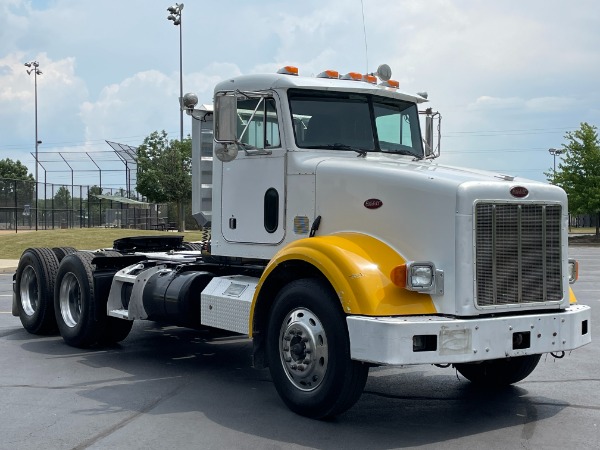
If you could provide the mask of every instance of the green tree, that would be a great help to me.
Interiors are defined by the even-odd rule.
[[[96,185],[94,185],[89,188],[88,193],[88,199],[87,199],[89,211],[89,222],[92,226],[101,224],[102,199],[95,196],[98,195],[102,195],[102,188]]]
[[[35,180],[32,174],[28,173],[28,168],[19,161],[21,160],[14,161],[9,158],[0,160],[0,178],[6,178],[15,180],[19,180],[30,181],[34,182]]]
[[[71,194],[68,188],[62,185],[57,191],[54,196],[54,200],[55,204],[54,205],[56,209],[66,209],[70,208],[71,204]]]
[[[35,208],[34,202],[35,180],[32,174],[29,173],[27,167],[18,160],[14,161],[9,158],[0,159],[0,206],[15,206],[15,200],[18,208],[23,208],[29,204],[31,208]]]
[[[184,231],[185,227],[184,201],[191,199],[191,141],[189,137],[181,142],[177,140],[168,141],[167,134],[163,129],[162,133],[155,131],[145,138],[143,144],[138,147],[137,152],[138,159],[137,164],[138,169],[137,178],[137,191],[154,203],[176,202],[178,213],[178,231]]]
[[[556,174],[551,172],[546,174],[550,182],[563,188],[567,193],[569,200],[569,212],[573,214],[589,214],[597,216],[596,227],[596,237],[600,239],[600,143],[596,127],[583,122],[578,130],[566,133],[565,138],[567,142],[562,145],[565,152],[563,160],[558,166]]]

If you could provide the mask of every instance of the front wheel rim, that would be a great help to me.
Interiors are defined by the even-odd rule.
[[[22,272],[20,284],[20,291],[21,303],[24,313],[28,316],[32,316],[38,308],[39,302],[39,295],[38,278],[36,272],[31,266],[27,266]]]
[[[59,293],[59,299],[61,315],[65,324],[71,328],[75,327],[79,322],[82,309],[82,301],[81,288],[79,282],[73,273],[67,273],[64,277],[61,282]]]
[[[318,388],[324,380],[328,365],[328,343],[324,327],[318,317],[311,311],[305,308],[297,308],[286,315],[281,327],[279,337],[279,351],[281,362],[287,377],[294,386],[303,391],[312,391]]]

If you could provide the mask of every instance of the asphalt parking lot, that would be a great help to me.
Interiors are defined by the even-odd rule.
[[[394,448],[495,449],[583,449],[598,448],[600,440],[600,342],[596,341],[558,360],[546,355],[530,377],[508,389],[497,392],[477,391],[451,368],[442,369],[432,366],[372,368],[363,397],[350,411],[330,421],[320,422],[302,418],[289,411],[277,396],[268,372],[250,368],[251,343],[245,338],[216,338],[198,332],[146,322],[135,323],[133,332],[121,345],[95,350],[80,350],[66,346],[59,336],[32,336],[22,329],[19,319],[10,315],[12,275],[0,273],[0,449],[100,449],[165,448],[240,449],[253,448],[384,449]],[[580,302],[592,306],[592,329],[600,320],[600,247],[572,247],[570,253],[580,261],[580,278],[573,288]]]

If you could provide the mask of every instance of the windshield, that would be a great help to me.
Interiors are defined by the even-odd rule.
[[[415,104],[405,101],[365,94],[320,91],[290,90],[289,97],[294,126],[296,145],[301,148],[319,148],[345,150],[353,150],[360,153],[377,151],[412,155],[419,158],[424,157],[417,108]]]

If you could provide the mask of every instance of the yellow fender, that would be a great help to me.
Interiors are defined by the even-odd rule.
[[[413,315],[435,314],[436,310],[430,295],[417,293],[394,285],[390,279],[390,273],[392,269],[407,262],[398,253],[386,244],[373,237],[358,233],[347,232],[332,235],[307,238],[292,242],[277,253],[270,262],[262,275],[253,298],[249,320],[249,330],[252,335],[254,315],[261,288],[277,266],[288,261],[303,261],[315,267],[326,277],[339,297],[343,310],[348,314],[373,316]]]

